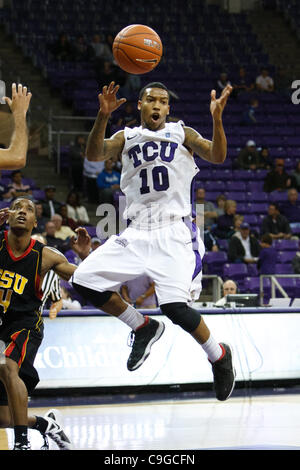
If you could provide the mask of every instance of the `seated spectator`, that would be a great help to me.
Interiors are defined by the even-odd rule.
[[[59,212],[59,209],[62,203],[56,200],[55,201],[55,197],[56,187],[53,185],[48,185],[44,188],[45,196],[45,200],[41,201],[42,203],[43,209],[43,213],[46,218],[50,219],[54,214]]]
[[[217,80],[216,87],[217,92],[221,93],[223,90],[227,85],[231,85],[231,83],[228,78],[228,74],[225,72],[221,72],[219,76],[219,79]]]
[[[291,229],[288,221],[285,216],[281,215],[278,206],[274,203],[269,203],[268,214],[263,220],[261,226],[261,235],[268,233],[274,239],[287,239],[291,238]]]
[[[30,194],[32,194],[32,189],[31,191],[30,185],[24,185],[22,182],[22,174],[20,170],[16,170],[11,173],[11,178],[12,182],[8,184],[7,190],[8,190],[5,194],[4,199],[7,200],[12,200],[17,197],[20,196],[26,196]]]
[[[100,34],[94,34],[91,41],[90,45],[94,52],[94,56],[95,58],[100,60],[102,64],[106,61],[113,62],[113,55],[111,50],[108,45]]]
[[[79,194],[75,191],[71,191],[68,195],[66,200],[68,217],[74,220],[77,224],[77,226],[82,225],[88,225],[90,221],[87,210],[81,203]]]
[[[238,288],[237,284],[232,280],[228,280],[224,282],[222,287],[223,291],[223,297],[216,302],[215,305],[218,306],[225,306],[225,305],[227,302],[227,295],[233,295],[237,294]]]
[[[250,227],[248,223],[243,222],[240,227],[240,230],[231,237],[229,241],[228,248],[228,258],[229,262],[234,263],[257,263],[260,250],[260,246],[258,241],[255,236],[250,233]]]
[[[78,135],[75,140],[74,145],[71,146],[69,152],[69,156],[71,176],[73,188],[76,191],[82,191],[83,187],[83,166],[85,155],[86,144],[86,140],[84,136]]]
[[[300,190],[300,161],[298,161],[294,171],[291,174],[291,176],[294,180],[294,186],[299,192]]]
[[[233,235],[237,233],[239,233],[241,225],[242,224],[244,220],[244,216],[240,214],[235,214],[234,217],[234,231]]]
[[[258,122],[256,114],[256,110],[259,106],[259,102],[257,98],[253,98],[250,102],[250,105],[248,105],[246,110],[243,115],[242,124],[245,125],[252,126],[258,124]]]
[[[86,42],[85,37],[81,34],[80,34],[76,37],[75,41],[72,46],[73,52],[73,57],[75,61],[80,62],[89,62],[93,56],[94,55],[94,51],[92,47]]]
[[[65,241],[59,238],[55,237],[56,227],[53,221],[49,221],[46,223],[44,235],[49,246],[55,248],[61,252],[64,253],[70,248],[69,240],[65,240]]]
[[[99,196],[97,182],[97,178],[99,174],[103,171],[104,167],[104,161],[89,161],[85,156],[83,165],[84,185],[84,189],[88,202],[92,204],[97,204],[99,201]]]
[[[231,237],[234,232],[234,217],[236,214],[237,205],[235,201],[231,200],[227,200],[224,208],[225,214],[217,218],[217,227],[213,230],[213,234],[219,238],[223,239],[227,239]]]
[[[293,273],[294,272],[296,274],[300,274],[300,251],[298,251],[295,256],[292,260]]]
[[[68,38],[66,34],[62,32],[59,36],[57,40],[49,47],[50,51],[54,56],[56,60],[64,61],[65,62],[74,60],[73,59],[73,50],[72,45]]]
[[[58,214],[54,214],[51,218],[51,220],[54,224],[56,229],[54,235],[57,238],[59,238],[63,240],[66,240],[76,236],[76,234],[69,226],[63,225],[62,224],[62,216]]]
[[[259,168],[264,169],[271,170],[273,163],[270,154],[269,149],[266,147],[262,147],[259,153],[259,162],[258,164]]]
[[[218,216],[215,206],[212,202],[208,201],[205,200],[205,189],[203,188],[198,188],[196,191],[196,207],[197,217],[203,214],[204,218],[204,228],[206,229],[210,229],[215,223]],[[202,205],[204,205],[204,212],[203,210]],[[198,227],[200,225],[197,223]],[[199,223],[201,223],[200,219]]]
[[[105,166],[103,171],[98,175],[97,179],[97,183],[99,190],[99,198],[101,203],[109,203],[113,204],[114,201],[113,196],[115,192],[120,189],[120,173],[112,169],[114,166],[114,162],[111,158],[105,161]]]
[[[263,190],[268,193],[276,190],[279,191],[284,191],[291,187],[291,176],[285,171],[284,166],[284,159],[277,158],[275,162],[275,168],[270,170],[266,176],[264,182]]]
[[[261,238],[260,243],[261,249],[259,254],[259,258],[257,264],[258,269],[260,274],[272,274],[276,273],[276,267],[277,253],[276,249],[272,247],[273,240],[272,236],[266,232]]]
[[[41,202],[36,202],[35,204],[36,210],[36,214],[37,226],[33,229],[32,233],[35,234],[40,234],[44,232],[47,221],[49,221],[49,219],[43,216],[43,207]]]
[[[234,80],[233,86],[233,90],[232,95],[237,98],[239,94],[243,92],[251,92],[254,88],[255,87],[254,80],[250,78],[247,74],[245,67],[240,67],[239,72],[237,79]]]
[[[216,199],[216,204],[217,206],[215,210],[218,216],[224,215],[224,209],[226,200],[226,196],[222,194],[220,194]]]
[[[256,148],[256,144],[253,140],[249,140],[244,148],[240,150],[238,157],[238,167],[241,169],[247,169],[256,170],[259,166],[259,156],[258,152]]]
[[[141,276],[137,278],[129,281],[128,281],[121,286],[121,295],[125,301],[139,308],[153,309],[157,307],[157,302],[155,294],[155,289],[154,282],[147,276]]]
[[[286,202],[282,202],[279,206],[281,214],[283,214],[287,219],[289,223],[291,228],[297,227],[300,226],[300,205],[299,194],[297,190],[293,188],[292,188],[287,191],[287,198],[288,200]]]
[[[91,247],[92,251],[96,250],[100,245],[101,247],[102,242],[101,241],[98,237],[92,237],[91,240]]]
[[[59,214],[62,218],[62,224],[71,228],[71,230],[75,231],[75,229],[79,227],[82,224],[79,224],[73,219],[68,216],[68,213],[67,204],[62,204],[59,210]]]
[[[273,78],[269,75],[269,72],[267,68],[263,68],[261,69],[261,73],[256,79],[256,87],[258,91],[263,92],[273,92],[274,90],[274,82]]]
[[[217,240],[213,235],[210,230],[204,230],[204,243],[206,251],[211,251],[215,252],[219,251],[219,248]]]
[[[122,107],[120,111],[120,115],[116,125],[123,128],[124,126],[129,127],[133,127],[139,125],[139,116],[136,110],[131,102],[127,102],[124,107]]]

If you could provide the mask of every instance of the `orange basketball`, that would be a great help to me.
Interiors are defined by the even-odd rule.
[[[143,74],[149,72],[155,68],[161,60],[163,48],[161,40],[157,33],[150,27],[138,24],[130,25],[120,31],[115,38],[113,44],[113,55],[118,65],[125,71],[131,74]]]

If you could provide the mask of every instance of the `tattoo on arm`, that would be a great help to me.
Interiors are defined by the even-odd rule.
[[[184,145],[189,148],[195,153],[199,156],[208,161],[212,161],[211,157],[212,143],[211,141],[202,138],[198,132],[193,129],[188,127],[184,127],[185,134],[185,138]]]

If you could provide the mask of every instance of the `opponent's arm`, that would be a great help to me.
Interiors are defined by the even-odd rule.
[[[26,165],[26,161],[28,145],[28,132],[26,118],[26,114],[28,110],[30,101],[32,96],[30,92],[27,92],[27,87],[23,87],[20,83],[17,87],[15,83],[12,86],[12,99],[5,97],[4,98],[11,110],[14,120],[14,131],[9,148],[5,149],[0,149],[0,169],[18,169],[22,168]]]
[[[72,276],[74,272],[77,268],[77,265],[70,263],[64,255],[60,252],[54,248],[46,246],[43,250],[42,267],[42,278],[51,269],[60,277],[64,280],[69,280]],[[91,239],[87,232],[84,228],[80,227],[75,230],[77,234],[77,239],[73,238],[71,241],[71,246],[74,251],[79,255],[82,260],[86,258],[90,252],[91,244]]]
[[[104,86],[102,92],[98,96],[100,107],[93,127],[88,137],[86,153],[88,161],[101,161],[116,157],[121,153],[124,145],[124,135],[123,131],[118,132],[109,139],[105,139],[106,127],[111,114],[114,111],[127,101],[125,98],[117,99],[117,93],[119,89],[119,85],[114,86],[114,82],[111,82],[109,86]]]
[[[224,162],[227,152],[227,142],[222,121],[222,114],[232,89],[231,85],[227,85],[222,92],[220,98],[216,99],[216,91],[212,89],[210,108],[213,120],[213,134],[212,141],[210,141],[201,137],[198,132],[191,128],[187,127],[184,128],[185,132],[185,140],[184,145],[189,148],[195,153],[204,159],[212,163],[219,164]]]

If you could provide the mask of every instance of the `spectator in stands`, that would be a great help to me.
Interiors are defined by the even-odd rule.
[[[86,196],[89,203],[93,204],[97,204],[99,201],[99,192],[97,182],[97,178],[99,174],[103,171],[104,167],[104,161],[89,161],[85,156],[83,165],[84,185],[84,191]]]
[[[117,122],[116,125],[123,128],[125,126],[130,127],[134,127],[138,125],[139,120],[139,116],[136,110],[131,102],[127,102],[124,107],[120,110],[120,114],[121,113]]]
[[[224,210],[226,200],[226,196],[222,194],[220,194],[216,199],[216,206],[215,210],[218,216],[224,215],[225,211]]]
[[[227,239],[231,237],[234,232],[234,217],[236,213],[237,205],[234,200],[226,200],[224,209],[225,213],[217,219],[217,227],[213,230],[213,234],[217,237],[223,239]]]
[[[90,220],[89,217],[86,207],[81,204],[80,199],[79,193],[75,191],[71,191],[67,196],[66,200],[68,217],[74,220],[77,224],[77,226],[84,225],[89,225]]]
[[[96,250],[100,245],[101,247],[101,240],[97,237],[92,237],[91,240],[91,247],[92,251]]]
[[[208,230],[204,230],[204,243],[206,251],[211,251],[215,252],[219,251],[218,241],[214,236],[211,231],[207,229]]]
[[[82,224],[79,224],[73,219],[68,216],[68,211],[67,204],[62,204],[59,210],[59,214],[62,218],[62,225],[65,225],[71,228],[71,230],[76,231],[74,230]]]
[[[78,62],[89,62],[93,56],[94,52],[91,46],[87,43],[85,38],[83,34],[79,34],[76,38],[74,43],[73,44],[73,52],[74,60]]]
[[[76,236],[76,234],[70,227],[66,225],[62,225],[62,216],[58,214],[54,214],[51,218],[51,220],[54,224],[56,229],[55,232],[54,236],[63,240],[66,240]]]
[[[256,81],[256,87],[258,91],[263,92],[273,92],[274,90],[274,82],[273,78],[269,75],[269,72],[267,68],[262,68],[261,71],[260,75],[257,76]]]
[[[61,202],[55,200],[56,187],[53,185],[48,185],[44,188],[45,196],[45,200],[42,201],[43,211],[44,216],[49,219],[56,213],[58,213],[61,205]]]
[[[37,224],[36,228],[33,229],[32,233],[35,234],[40,234],[44,232],[46,224],[49,219],[43,216],[43,207],[41,202],[35,202],[36,212],[36,216]]]
[[[283,202],[279,205],[280,211],[287,219],[289,223],[291,228],[298,227],[300,227],[300,205],[299,194],[297,190],[293,188],[292,188],[287,191],[287,201]]]
[[[266,147],[262,147],[259,153],[259,168],[264,169],[271,170],[273,163],[270,154],[269,149]]]
[[[216,302],[215,305],[218,306],[224,306],[227,302],[227,295],[233,295],[237,294],[238,290],[238,286],[237,285],[234,281],[229,279],[224,282],[222,287],[223,291],[223,297]]]
[[[128,281],[121,286],[121,290],[120,292],[124,300],[130,304],[135,306],[138,308],[142,308],[153,309],[157,307],[157,302],[155,294],[155,289],[154,282],[147,276],[141,276],[133,280]]]
[[[236,80],[234,80],[232,96],[237,98],[239,94],[243,92],[251,92],[255,87],[254,80],[250,78],[247,74],[245,67],[240,67],[238,76]]]
[[[32,193],[32,189],[31,191],[30,185],[24,185],[22,182],[22,173],[20,170],[16,170],[11,173],[11,183],[9,183],[7,189],[9,190],[5,193],[4,198],[7,200],[12,200],[18,196],[27,196]]]
[[[290,188],[292,183],[291,176],[285,171],[284,166],[284,159],[277,158],[275,162],[275,167],[268,172],[266,176],[264,181],[263,190],[268,193],[276,190],[279,191],[285,191]]]
[[[241,225],[242,224],[244,220],[244,216],[240,214],[235,214],[234,217],[234,231],[233,235],[237,233],[239,233]]]
[[[257,118],[256,114],[256,110],[259,106],[259,102],[257,98],[253,98],[250,102],[250,105],[248,105],[246,110],[243,115],[242,124],[244,125],[251,126],[259,124]]]
[[[72,299],[70,292],[64,287],[62,286],[60,286],[62,301],[62,307],[63,309],[74,310],[80,310],[83,308],[82,307],[79,301],[75,299]]]
[[[240,150],[238,157],[238,167],[241,169],[249,169],[254,170],[258,169],[259,165],[259,155],[257,150],[255,141],[251,140],[248,140],[245,147],[244,148]]]
[[[198,188],[196,191],[197,216],[203,214],[204,218],[204,228],[206,229],[210,229],[216,222],[218,216],[215,205],[210,201],[206,201],[205,198],[205,189],[203,188]],[[204,212],[202,212],[203,208],[202,209],[202,204],[204,207]],[[199,212],[200,209],[200,214]]]
[[[278,207],[276,203],[269,203],[268,214],[263,220],[261,226],[261,236],[268,232],[273,239],[287,239],[291,238],[291,229],[288,221],[285,216],[281,215]]]
[[[50,51],[54,56],[56,60],[67,62],[68,61],[72,61],[74,56],[73,55],[73,50],[72,45],[67,36],[64,32],[62,32],[54,43],[54,44],[50,45]]]
[[[217,81],[216,86],[217,93],[221,93],[223,90],[227,85],[231,85],[231,83],[228,78],[228,74],[224,71],[222,72],[221,72]]]
[[[55,248],[63,253],[64,253],[70,248],[69,241],[70,240],[65,241],[59,238],[55,237],[56,227],[53,221],[48,221],[46,224],[45,229],[45,233],[43,234],[45,237],[48,245]]]
[[[114,203],[114,193],[120,189],[120,173],[114,170],[113,171],[114,163],[113,159],[109,159],[105,161],[105,166],[103,171],[98,175],[97,179],[97,183],[99,190],[99,196],[100,202],[105,203]]]
[[[230,238],[228,246],[228,258],[229,262],[234,263],[257,263],[260,250],[260,245],[257,239],[250,231],[250,227],[248,223],[244,222],[240,226],[240,230],[237,232]]]
[[[69,157],[70,165],[73,188],[76,191],[82,191],[83,187],[83,165],[85,156],[86,140],[84,136],[78,135],[75,140],[74,145],[70,146]]]
[[[94,52],[94,57],[99,60],[102,64],[106,61],[113,62],[113,55],[111,50],[107,43],[105,42],[103,37],[99,34],[94,34],[92,38],[91,44],[90,44]]]
[[[300,190],[300,161],[298,161],[294,171],[291,174],[291,176],[294,180],[294,186],[299,192]]]
[[[276,267],[277,253],[276,249],[272,246],[273,242],[273,238],[269,233],[265,233],[261,238],[260,243],[261,249],[259,254],[259,258],[257,264],[258,269],[260,274],[272,274],[276,273]]]

